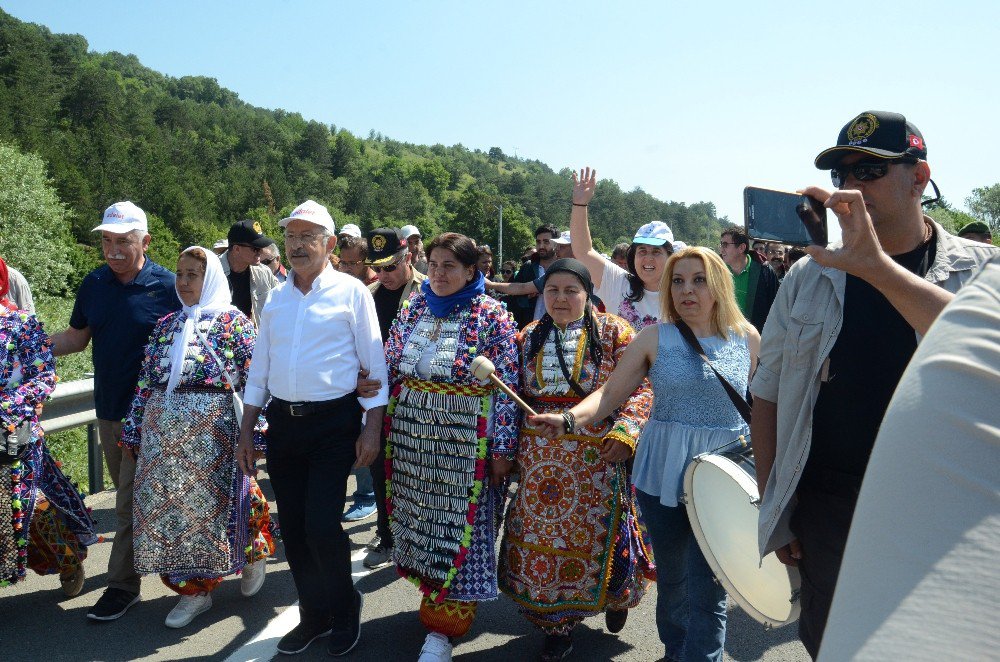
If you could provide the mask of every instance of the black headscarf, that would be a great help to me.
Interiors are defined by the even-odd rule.
[[[542,289],[552,275],[561,272],[569,273],[579,278],[587,293],[587,297],[584,309],[583,323],[587,333],[588,350],[595,365],[595,384],[603,359],[603,349],[591,300],[593,292],[593,283],[588,269],[584,264],[574,258],[564,258],[556,261],[550,265],[543,276]],[[554,328],[554,322],[551,316],[546,312],[532,331],[528,342],[527,362],[533,360]]]

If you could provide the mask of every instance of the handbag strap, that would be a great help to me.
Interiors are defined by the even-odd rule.
[[[206,348],[214,360],[219,364],[221,374],[228,383],[234,394],[237,394],[237,382],[227,369],[225,364],[220,357],[215,351],[208,339],[198,327],[196,321],[194,327],[194,331]]]
[[[746,400],[715,367],[707,356],[691,328],[682,320],[678,320],[675,325],[688,345],[695,351],[712,370],[724,388],[727,394],[745,422],[749,425],[751,420],[751,408]]]
[[[563,374],[570,386],[579,397],[585,398],[588,394],[576,380],[572,377],[572,373],[568,368],[564,355],[562,347],[562,341],[558,329],[553,326],[553,330],[555,334],[555,345],[557,357]]]

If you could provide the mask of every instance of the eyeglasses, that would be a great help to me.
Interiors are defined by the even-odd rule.
[[[284,238],[286,244],[312,244],[319,237],[325,236],[320,234],[306,233],[301,235],[289,234],[285,233]]]
[[[272,264],[279,259],[276,257],[272,257],[274,258],[262,259],[261,262],[262,264],[270,266]]]
[[[719,244],[721,248],[724,248],[728,246],[736,246],[736,244],[735,243],[723,241]]]
[[[888,172],[889,165],[902,163],[915,164],[917,160],[910,158],[899,158],[895,159],[880,159],[873,161],[861,161],[846,165],[838,165],[831,169],[831,179],[834,186],[839,189],[845,186],[848,175],[852,175],[857,181],[873,181],[884,177]]]
[[[341,259],[339,263],[340,267],[356,267],[364,264],[364,260],[353,261],[349,261]]]
[[[402,260],[397,260],[397,261],[388,265],[382,266],[371,266],[372,269],[376,274],[381,273],[391,273],[395,271],[401,264]]]

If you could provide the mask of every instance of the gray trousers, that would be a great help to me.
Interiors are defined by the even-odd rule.
[[[136,468],[136,462],[131,455],[118,445],[121,438],[123,423],[119,421],[113,421],[98,419],[98,432],[107,465],[116,491],[116,526],[108,568],[108,588],[117,588],[136,594],[140,592],[141,580],[134,567],[133,530],[133,487]]]

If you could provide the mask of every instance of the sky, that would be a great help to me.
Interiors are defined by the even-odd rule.
[[[373,130],[396,140],[420,144],[458,144],[485,151],[495,146],[512,155],[542,161],[555,170],[591,166],[626,190],[638,187],[661,199],[688,203],[708,201],[733,222],[743,222],[742,189],[748,185],[789,191],[816,184],[830,188],[829,175],[811,165],[818,152],[835,144],[840,128],[863,110],[902,112],[924,134],[932,175],[947,200],[961,209],[972,189],[1000,182],[1000,168],[990,146],[1000,130],[1000,91],[995,70],[1000,59],[1000,3],[986,1],[813,3],[807,2],[552,2],[336,1],[140,2],[0,0],[3,9],[21,20],[43,24],[54,32],[82,34],[94,51],[134,53],[144,65],[172,76],[209,75],[253,105],[286,109],[365,137]]]

